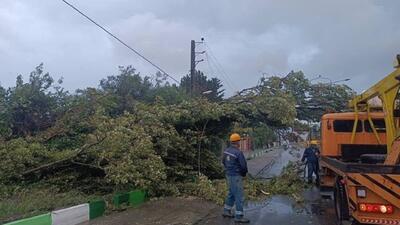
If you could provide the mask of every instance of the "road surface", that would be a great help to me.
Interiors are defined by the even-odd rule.
[[[286,196],[274,196],[264,201],[254,202],[249,202],[245,208],[245,213],[253,225],[277,224],[282,225],[296,224],[297,225],[335,225],[335,214],[333,206],[333,202],[329,199],[322,199],[317,187],[313,187],[303,193],[304,203],[300,204],[296,204],[293,200]],[[291,146],[287,149],[280,148],[272,152],[268,152],[262,156],[248,161],[249,173],[254,177],[262,179],[267,179],[280,174],[285,166],[291,161],[296,161],[300,160],[303,150],[295,146]],[[219,213],[209,215],[197,224],[206,225],[216,224],[221,225],[235,224],[232,220],[222,218]]]
[[[88,222],[82,225],[110,225],[114,224],[123,225],[151,225],[155,224],[170,225],[225,225],[234,224],[233,219],[221,218],[222,208],[210,202],[194,198],[185,199],[181,198],[167,198],[165,199],[146,203],[137,209],[130,209]],[[328,199],[322,199],[317,188],[313,187],[303,193],[305,201],[302,205],[297,204],[292,200],[285,196],[274,196],[263,201],[247,203],[245,209],[246,216],[250,218],[252,225],[260,225],[271,224],[288,225],[292,224],[301,225],[335,225],[335,215],[332,201]],[[259,158],[250,160],[248,163],[250,173],[254,176],[261,178],[268,178],[279,174],[284,166],[290,161],[298,160],[302,152],[293,148],[286,149],[288,150],[280,149],[268,153]]]
[[[233,219],[224,218],[221,216],[222,208],[210,202],[194,198],[167,198],[165,199],[146,203],[142,206],[136,209],[131,209],[93,220],[81,225],[157,225],[228,225],[235,224]],[[284,196],[276,196],[264,201],[248,203],[245,209],[245,215],[251,219],[251,225],[264,225],[268,224],[275,225],[335,225],[334,220],[334,212],[331,200],[324,200],[319,198],[318,190],[314,188],[305,192],[305,203],[302,205],[297,205],[290,199]]]
[[[323,199],[320,198],[319,191],[315,188],[308,190],[304,193],[305,201],[302,205],[298,205],[289,198],[285,196],[275,196],[265,201],[249,203],[246,208],[245,211],[246,216],[251,219],[251,225],[262,225],[271,224],[288,225],[292,224],[299,225],[335,225],[335,214],[331,200]],[[211,224],[226,225],[235,224],[232,219],[226,219],[221,217],[219,213],[214,213],[207,216],[200,221],[197,225],[213,225]]]

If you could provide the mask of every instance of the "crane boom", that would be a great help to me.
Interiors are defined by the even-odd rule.
[[[385,114],[386,133],[387,139],[387,149],[388,153],[384,164],[390,165],[394,165],[399,163],[400,159],[400,140],[397,139],[400,137],[399,120],[400,115],[395,115],[395,112],[399,109],[400,105],[396,100],[399,94],[400,82],[400,55],[397,55],[395,66],[396,69],[391,73],[380,81],[359,95],[353,98],[349,103],[349,105],[356,113],[360,111],[365,111],[369,109],[368,102],[371,98],[379,97],[382,102],[382,109]],[[358,118],[356,115],[356,121]]]

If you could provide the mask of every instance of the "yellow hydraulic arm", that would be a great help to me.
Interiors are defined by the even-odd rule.
[[[394,165],[399,163],[400,159],[400,130],[394,114],[394,110],[399,106],[400,102],[397,102],[396,99],[399,94],[400,82],[400,55],[397,55],[395,63],[395,68],[396,68],[393,72],[361,94],[357,96],[350,101],[349,106],[356,112],[369,110],[368,101],[369,100],[375,97],[379,97],[382,102],[382,109],[385,115],[386,132],[387,142],[387,147],[388,153],[385,162],[386,165]]]

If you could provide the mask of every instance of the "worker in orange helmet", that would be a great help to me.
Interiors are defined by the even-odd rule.
[[[318,146],[318,141],[314,140],[311,140],[308,148],[306,148],[304,152],[301,160],[302,162],[306,161],[307,168],[308,174],[308,183],[311,184],[312,182],[312,177],[314,173],[316,177],[316,184],[319,185],[319,156],[320,152],[317,146]]]
[[[230,146],[224,150],[222,161],[225,171],[228,187],[228,195],[225,201],[223,216],[224,217],[234,218],[235,222],[240,223],[249,223],[250,221],[246,218],[244,218],[243,204],[244,204],[243,177],[245,177],[248,171],[247,167],[247,163],[245,158],[243,154],[239,148],[241,138],[239,134],[233,133],[230,137]],[[232,209],[235,204],[235,215],[232,214]]]

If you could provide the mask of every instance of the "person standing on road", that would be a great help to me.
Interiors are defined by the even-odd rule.
[[[304,162],[306,160],[307,167],[308,173],[308,183],[312,184],[312,177],[314,173],[316,176],[316,183],[318,186],[319,182],[319,156],[320,152],[317,146],[317,141],[313,140],[310,143],[310,147],[306,148],[303,154],[302,160],[300,161]]]
[[[233,133],[230,137],[230,147],[224,150],[222,162],[224,166],[228,187],[228,195],[226,198],[224,208],[223,217],[227,217],[234,218],[235,222],[242,223],[249,223],[250,221],[246,218],[244,216],[243,206],[244,202],[243,179],[246,175],[248,171],[247,167],[247,163],[243,153],[239,150],[241,137],[238,133]],[[235,215],[232,214],[232,209],[235,204]]]

